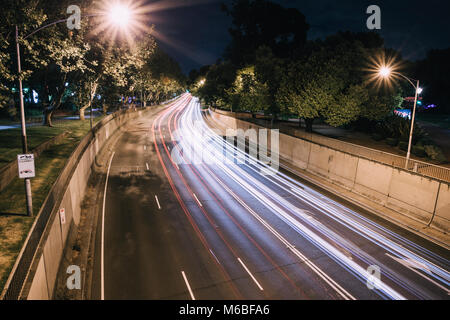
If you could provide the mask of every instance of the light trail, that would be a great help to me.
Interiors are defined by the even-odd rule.
[[[216,194],[207,183],[204,178],[193,165],[188,165],[188,167],[193,174],[200,183],[203,189],[213,198],[216,203],[221,209],[230,219],[234,224],[257,249],[271,264],[292,286],[295,289],[305,298],[308,299],[308,297],[302,289],[294,283],[294,282],[280,267],[269,255],[255,240],[239,223],[230,213],[229,211],[225,209],[223,201]],[[177,119],[183,109],[180,108],[177,113],[174,122],[173,120],[174,127],[175,131],[177,127]],[[173,141],[173,134],[172,128],[169,122],[169,131]],[[178,165],[175,164],[178,170],[179,169]],[[213,252],[214,258],[215,256]]]
[[[154,121],[152,127],[153,139],[156,152],[161,165],[170,185],[173,192],[185,215],[205,249],[213,261],[217,266],[234,294],[236,298],[240,298],[241,294],[234,285],[228,273],[218,261],[216,257],[213,255],[209,245],[206,240],[203,234],[194,220],[191,214],[186,205],[182,199],[175,186],[173,181],[163,160],[162,155],[159,149],[157,140],[155,127],[158,125],[158,131],[161,137],[161,122],[168,114],[170,112],[177,108],[184,103],[189,100],[188,96],[186,94],[186,98],[182,98],[178,101],[172,105],[165,111],[158,116]],[[162,141],[163,145],[164,143],[163,139]]]
[[[328,209],[330,212],[324,211],[325,214],[333,213],[344,219],[347,222],[351,222],[345,226],[348,227],[353,227],[356,225],[359,232],[370,234],[376,239],[381,241],[379,242],[390,241],[384,237],[381,237],[377,234],[372,232],[367,226],[362,225],[353,220],[349,220],[346,216],[341,214],[338,210],[332,208],[325,202],[321,200],[324,196],[316,197],[312,196],[303,190],[297,190],[297,194],[293,194],[292,191],[275,182],[276,185],[283,188],[287,192],[291,193],[291,195],[295,196],[301,200],[306,200],[314,207],[318,207],[322,209]],[[407,240],[361,216],[339,204],[338,203],[339,208],[343,209],[347,212],[349,212],[366,222],[370,222],[370,225],[389,232],[390,235],[395,235],[396,238],[404,241],[409,244],[413,243]],[[269,177],[261,175],[255,175],[265,179],[276,179],[283,183],[287,183],[281,179],[286,179],[289,182],[295,182],[294,186],[287,184],[291,189],[299,186],[304,189],[298,182],[287,176],[279,172],[277,175]],[[409,256],[406,258],[417,259],[422,263],[430,264],[435,267],[434,272],[440,275],[442,270],[447,282],[450,275],[445,270],[426,260],[422,261],[421,257],[415,257]],[[264,166],[269,170],[273,169],[269,167],[255,159],[250,159],[251,163]],[[236,147],[225,142],[234,152],[244,153]],[[258,173],[257,169],[247,165],[247,167],[256,173]],[[220,143],[219,145],[221,148],[224,142],[220,137]],[[300,193],[303,193],[303,198],[299,198]],[[330,199],[326,199],[330,202],[337,204]],[[217,143],[217,137],[214,137],[214,141]],[[207,126],[207,130],[214,134]],[[414,244],[416,248],[422,248]],[[431,253],[427,250],[423,250],[427,253]],[[265,185],[260,183],[259,183],[256,185]],[[200,112],[196,108],[197,113]],[[445,261],[447,265],[449,261]],[[273,192],[268,194],[274,194]],[[273,181],[268,181],[273,183]]]
[[[295,254],[300,257],[301,261],[307,264],[311,269],[313,271],[321,278],[327,283],[344,299],[356,299],[337,283],[327,275],[319,268],[314,264],[310,262],[308,258],[307,258],[291,245],[289,243],[288,247],[291,247]],[[224,238],[221,232],[216,230],[216,231],[230,250],[234,254],[237,258],[237,256],[234,250],[228,243]],[[193,193],[191,189],[183,177],[180,172],[177,172],[179,176],[188,190],[191,194]],[[212,226],[215,225],[209,216],[203,208],[200,208]],[[186,140],[191,141],[190,138]],[[169,153],[167,152],[168,156],[170,157]],[[171,159],[172,163],[174,161]]]
[[[378,261],[361,250],[357,246],[343,238],[315,219],[312,219],[303,213],[289,201],[279,196],[259,180],[267,181],[267,184],[277,186],[297,200],[305,203],[317,209],[329,218],[381,248],[401,259],[411,259],[426,266],[428,275],[448,286],[450,277],[446,270],[420,256],[411,250],[416,250],[447,265],[448,261],[440,257],[358,214],[347,208],[310,190],[306,191],[300,183],[281,173],[274,176],[263,176],[259,174],[262,168],[267,171],[272,169],[256,159],[251,159],[246,155],[247,163],[238,166],[232,162],[232,170],[221,166],[222,171],[263,203],[284,221],[344,266],[361,280],[365,280],[367,273],[361,266],[352,261],[334,246],[349,252],[367,265]],[[213,158],[219,151],[223,153],[224,143],[222,137],[216,136],[203,122],[202,133],[192,122],[204,120],[194,99],[180,118],[181,141],[180,145],[187,150],[196,144],[201,146],[200,150],[207,151],[208,160],[220,167],[220,163]],[[386,285],[381,290],[390,297],[400,299],[405,297]],[[414,290],[410,287],[397,280],[393,272],[388,272],[388,278],[410,291]],[[226,150],[233,153],[243,152],[231,145],[225,144]],[[326,236],[329,240],[325,241],[312,230]],[[258,179],[247,173],[244,169],[254,172]],[[388,239],[385,235],[393,237],[400,244]],[[384,270],[390,269],[383,266]],[[333,241],[332,246],[329,241]]]

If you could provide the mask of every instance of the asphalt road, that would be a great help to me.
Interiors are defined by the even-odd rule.
[[[198,101],[186,94],[156,115],[139,119],[123,134],[114,147],[106,182],[105,202],[99,216],[92,297],[98,299],[347,299],[449,299],[450,265],[448,252],[412,235],[387,228],[387,224],[375,222],[353,208],[346,207],[335,200],[310,188],[282,171],[269,175],[271,169],[255,159],[248,158],[242,163],[235,159],[245,157],[240,151],[212,132],[204,123]],[[378,269],[380,273],[379,282],[376,276]],[[225,153],[228,161],[222,160]]]

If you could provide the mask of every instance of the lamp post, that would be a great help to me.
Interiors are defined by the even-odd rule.
[[[24,108],[23,92],[23,88],[21,74],[21,61],[19,37],[19,27],[16,25],[15,35],[18,71],[19,87],[20,114],[21,122],[22,150],[24,154],[28,153],[27,137],[26,130],[26,124]],[[117,5],[112,7],[108,13],[84,15],[83,17],[104,16],[104,15],[108,16],[111,23],[119,26],[120,27],[126,27],[130,21],[131,11],[125,6]],[[31,183],[30,178],[24,178],[25,186],[26,200],[27,212],[27,216],[33,216],[32,203]],[[63,19],[61,20],[55,21],[38,28],[29,34],[22,38],[26,39],[39,31],[60,23],[66,22],[70,19]],[[91,106],[91,130],[92,128],[92,104]]]
[[[398,72],[394,72],[390,67],[384,66],[379,69],[379,75],[383,78],[388,78],[392,75],[401,77],[409,82],[413,86],[415,90],[415,94],[414,105],[411,120],[411,125],[409,139],[408,148],[405,165],[405,169],[408,169],[409,162],[411,154],[412,142],[414,126],[416,110],[417,103],[418,99],[418,95],[422,93],[423,89],[420,86],[420,81],[409,78],[402,74]],[[412,81],[416,81],[416,85],[414,82]]]
[[[21,66],[20,51],[18,30],[18,26],[16,24],[16,30],[15,37],[16,41],[17,59],[18,70],[19,80],[19,96],[20,104],[21,124],[22,146],[22,150],[24,154],[28,154],[27,138],[26,131],[26,126],[24,109],[23,92],[21,74]],[[24,181],[25,185],[26,201],[27,212],[27,216],[32,216],[33,213],[32,208],[32,202],[31,183],[30,178],[25,178]]]

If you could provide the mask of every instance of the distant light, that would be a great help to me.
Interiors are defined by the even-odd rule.
[[[396,109],[395,111],[394,109],[394,114],[396,114],[398,116],[403,117],[401,118],[411,119],[411,110],[409,109]]]
[[[417,90],[417,92],[419,95],[423,92],[423,88],[420,88],[420,86]]]
[[[67,81],[65,84],[65,87],[68,87],[69,83]]]
[[[34,103],[37,104],[39,100],[38,99],[38,93],[34,90],[32,90],[32,95]]]

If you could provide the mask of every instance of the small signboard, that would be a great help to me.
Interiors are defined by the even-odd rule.
[[[65,209],[63,208],[61,208],[59,212],[60,214],[60,218],[61,224],[65,224],[66,222]]]
[[[23,179],[27,178],[31,178],[35,177],[35,170],[34,155],[32,154],[22,154],[17,156],[18,158],[18,166],[19,178]]]

